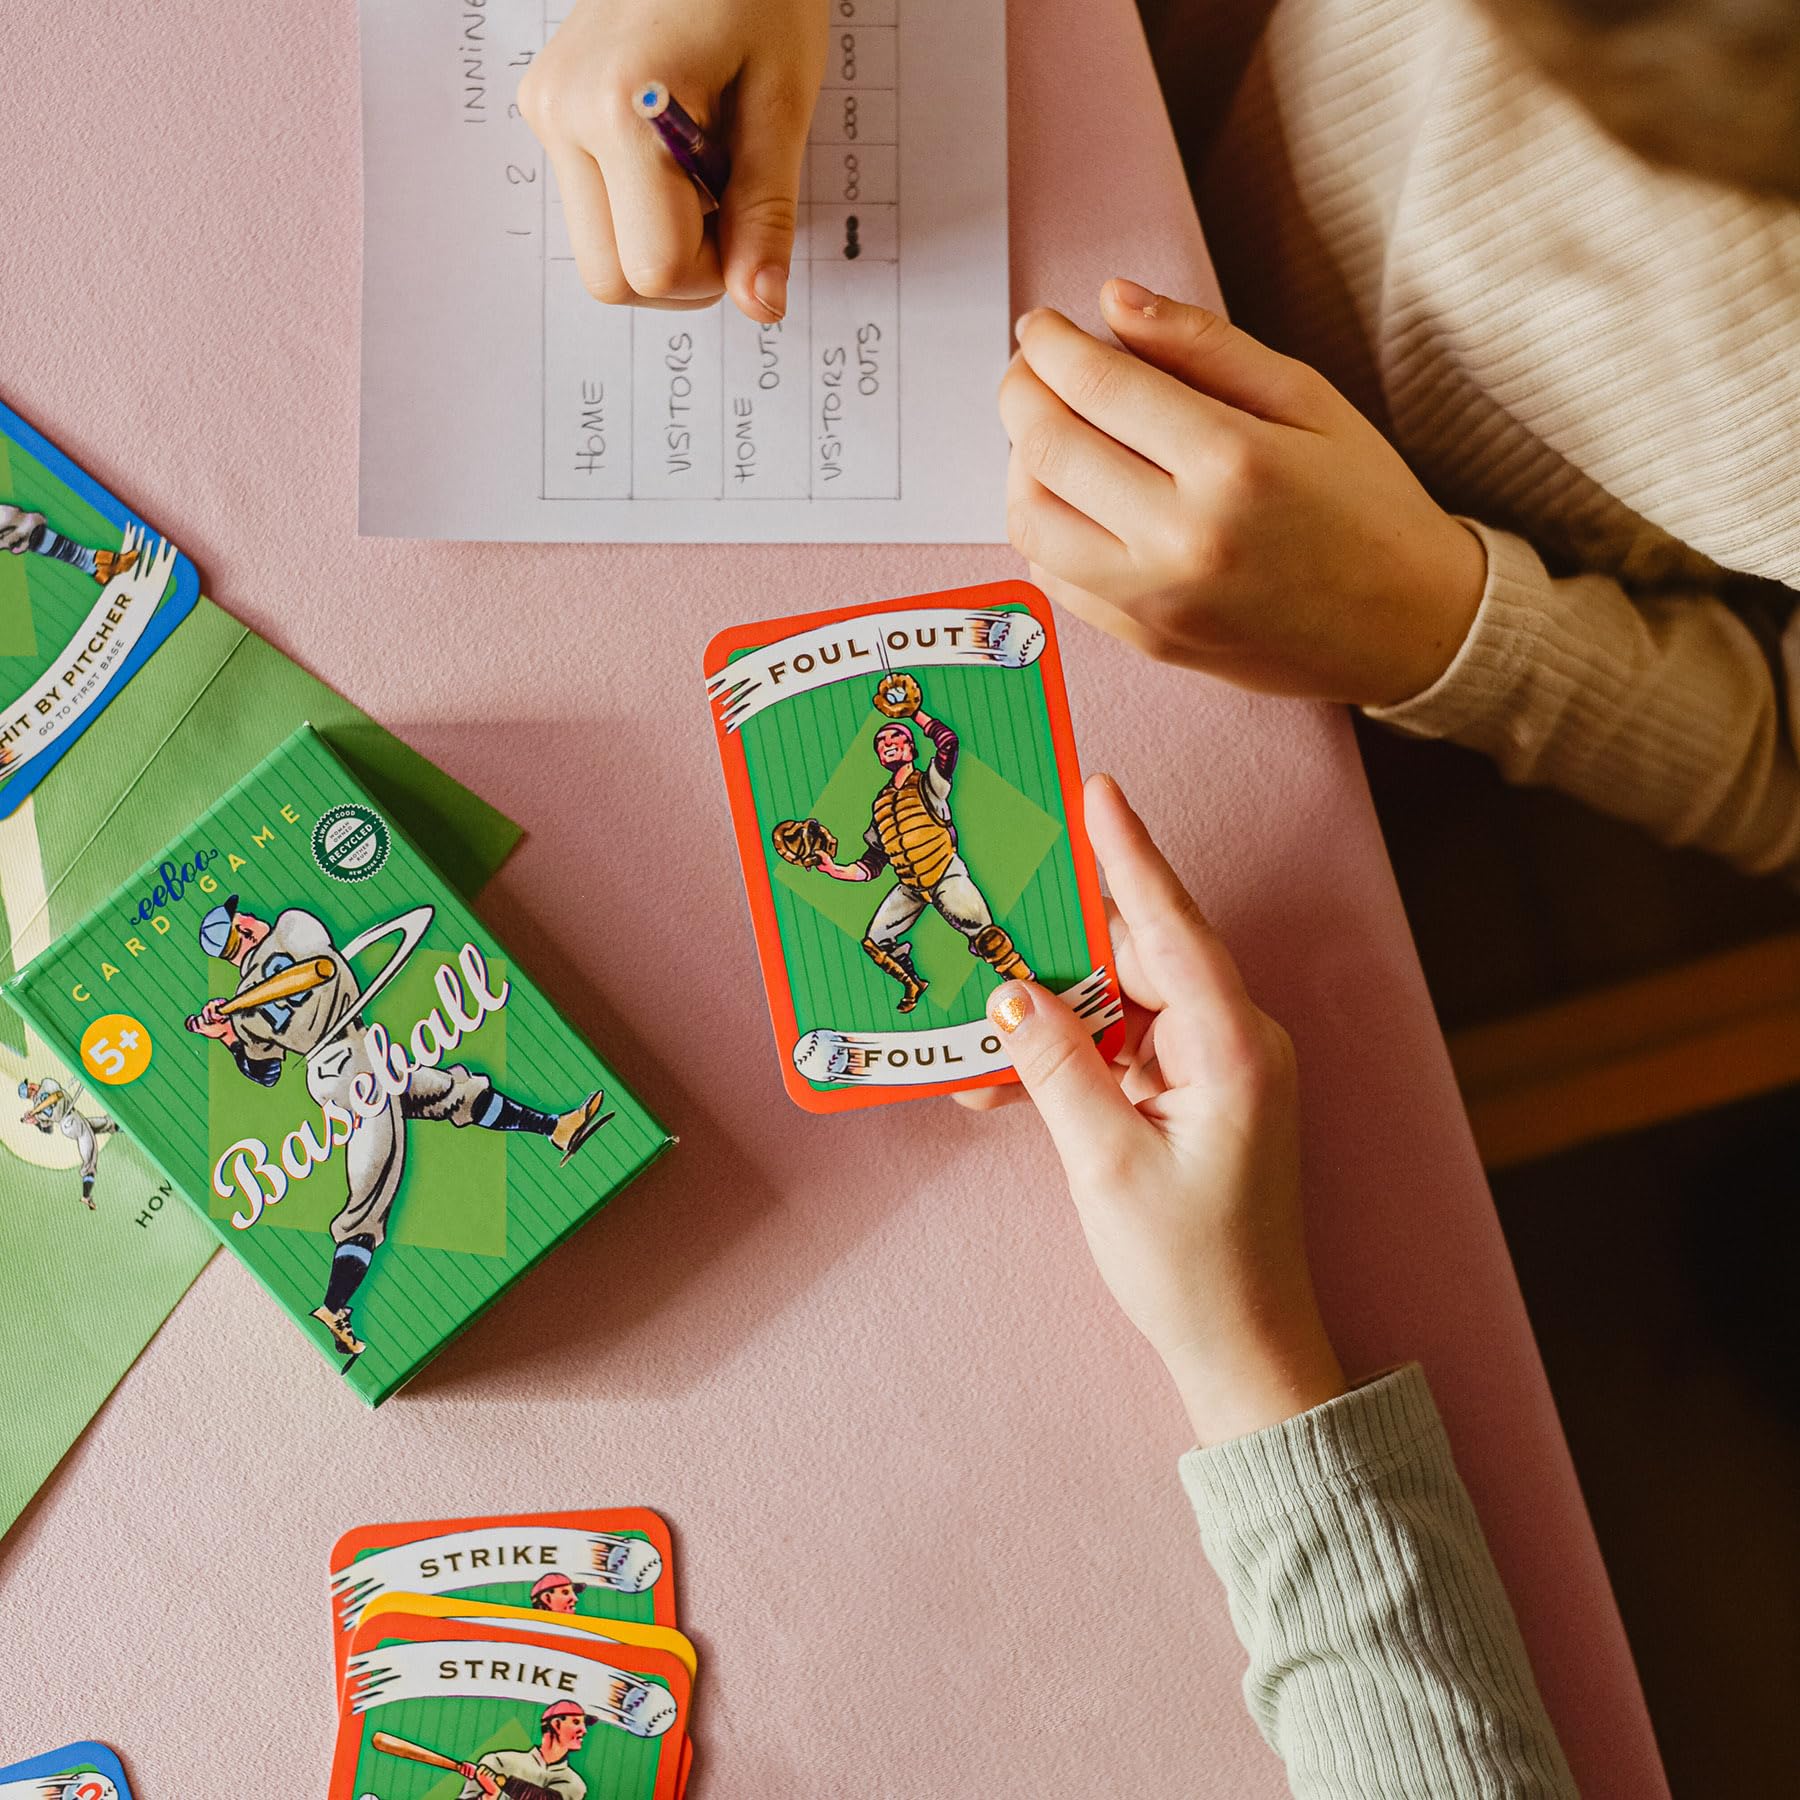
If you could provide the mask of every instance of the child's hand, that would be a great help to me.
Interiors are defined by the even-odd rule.
[[[828,17],[826,0],[688,0],[676,7],[654,0],[578,0],[519,85],[519,106],[550,155],[577,262],[588,290],[601,301],[677,307],[708,306],[727,290],[746,316],[761,323],[784,316],[802,158],[824,66]],[[697,191],[630,103],[636,86],[657,79],[710,131],[726,116],[734,171],[722,201],[716,237],[707,230]]]
[[[1040,986],[1012,981],[995,990],[988,1009],[1055,1143],[1095,1262],[1121,1308],[1164,1359],[1203,1447],[1274,1424],[1342,1393],[1345,1384],[1314,1299],[1302,1238],[1295,1064],[1287,1034],[1253,1005],[1230,957],[1109,777],[1087,783],[1087,825],[1118,905],[1113,942],[1131,1025],[1120,1067],[1108,1068],[1072,1010]]]
[[[1018,324],[1019,351],[1000,388],[1000,410],[1014,447],[1009,476],[1010,538],[1069,610],[1158,658],[1200,668],[1248,687],[1363,704],[1392,704],[1425,690],[1447,667],[1471,625],[1486,581],[1481,542],[1434,503],[1382,435],[1314,370],[1270,350],[1209,311],[1156,297],[1132,282],[1110,281],[1102,291],[1103,315],[1125,349],[1104,345],[1052,310],[1029,312]]]

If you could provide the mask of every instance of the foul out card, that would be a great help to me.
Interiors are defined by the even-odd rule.
[[[456,1597],[534,1609],[550,1616],[572,1615],[670,1627],[676,1624],[672,1544],[666,1522],[646,1508],[616,1508],[547,1514],[372,1525],[349,1532],[334,1545],[330,1558],[337,1668],[341,1680],[350,1637],[371,1605],[389,1593]]]
[[[53,1752],[0,1768],[0,1800],[133,1800],[130,1785],[115,1753],[102,1743],[88,1741],[71,1744]]]
[[[1066,997],[1111,1052],[1123,1019],[1093,857],[1082,823],[1079,774],[1050,605],[1035,587],[1012,581],[768,621],[723,632],[708,647],[704,667],[787,1092],[802,1107],[819,1113],[1015,1080],[1000,1037],[985,1017],[986,997],[1007,978],[1033,978]]]
[[[477,1800],[498,1781],[506,1794],[555,1796],[562,1800],[677,1800],[681,1787],[691,1681],[677,1658],[653,1649],[463,1624],[396,1613],[375,1613],[356,1630],[348,1663],[328,1800],[424,1800],[454,1793]],[[446,1779],[461,1773],[460,1789]]]

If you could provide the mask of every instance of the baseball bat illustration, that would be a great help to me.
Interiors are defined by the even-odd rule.
[[[372,1735],[371,1742],[376,1750],[401,1758],[450,1771],[460,1771],[462,1765],[456,1760],[406,1740],[378,1730]]]
[[[220,1015],[227,1017],[253,1009],[268,1002],[284,1000],[309,991],[332,979],[336,967],[331,959],[322,957],[292,965],[223,1002],[219,1008]],[[187,1023],[190,1030],[197,1029],[200,1015],[191,1015]]]

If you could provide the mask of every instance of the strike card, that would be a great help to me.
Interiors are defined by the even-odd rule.
[[[620,1508],[533,1515],[373,1525],[347,1532],[333,1547],[330,1558],[336,1669],[341,1681],[349,1641],[364,1614],[401,1594],[536,1610],[548,1624],[561,1619],[612,1621],[667,1629],[676,1624],[672,1543],[666,1522],[646,1508]]]
[[[683,1779],[691,1680],[681,1660],[654,1649],[377,1612],[360,1625],[351,1644],[328,1800],[477,1800],[492,1788],[528,1800],[678,1800]]]
[[[553,1610],[541,1597],[549,1583],[541,1577],[531,1607],[500,1605],[457,1597],[388,1593],[368,1603],[363,1618],[389,1613],[554,1637],[566,1636],[656,1650],[672,1656],[686,1669],[691,1681],[697,1678],[698,1658],[692,1642],[676,1629]],[[693,1759],[692,1736],[683,1741],[676,1797],[685,1793]],[[348,1637],[339,1637],[340,1652],[347,1661]]]
[[[16,414],[0,403],[0,703],[0,818],[11,815],[194,606],[199,596],[198,574],[186,557]]]
[[[1110,1051],[1122,1018],[1094,860],[1083,828],[1080,782],[1051,609],[1039,590],[1016,580],[770,621],[725,631],[709,644],[703,665],[787,1092],[802,1108],[820,1113],[1016,1080],[984,1004],[1005,979],[1034,979],[1067,998]]]
[[[132,1791],[124,1770],[114,1752],[104,1744],[84,1740],[52,1752],[0,1768],[0,1800],[132,1800]]]
[[[378,1405],[507,1288],[668,1147],[669,1136],[567,1023],[317,734],[302,726],[5,987],[7,995],[61,1057],[106,1096],[107,1116],[131,1134],[365,1401]],[[553,1308],[526,1323],[533,1333],[556,1329]]]

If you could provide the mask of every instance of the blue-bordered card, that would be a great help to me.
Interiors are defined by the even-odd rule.
[[[0,404],[0,772],[0,819],[12,813],[192,609],[199,595],[199,575],[181,552],[4,404]]]

